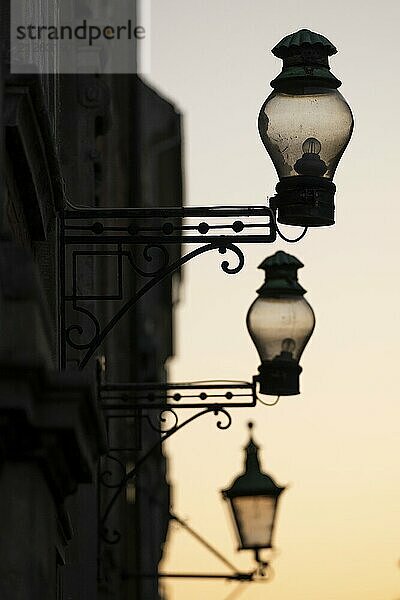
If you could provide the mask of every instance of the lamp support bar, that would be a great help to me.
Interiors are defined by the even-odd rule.
[[[231,569],[234,573],[238,573],[238,569],[204,538],[184,521],[175,514],[171,512],[170,518],[178,523],[182,527],[195,539],[217,558],[226,566]]]
[[[227,408],[251,407],[256,405],[257,399],[257,377],[253,377],[253,382],[221,381],[215,382],[211,381],[176,383],[98,383],[98,400],[103,412],[117,415],[121,412],[133,411],[138,416],[138,411],[156,411],[163,412],[186,409],[218,408],[222,406]]]
[[[226,566],[233,572],[225,574],[215,573],[166,573],[162,572],[152,573],[125,573],[122,579],[141,578],[153,578],[151,579],[166,578],[193,579],[220,579],[228,581],[253,582],[254,581],[267,581],[266,573],[260,573],[258,569],[250,572],[241,572],[213,546],[203,537],[191,527],[183,520],[174,513],[170,513],[170,518],[175,521],[187,531],[195,539]]]
[[[249,582],[254,580],[254,572],[247,573],[243,572],[239,572],[232,574],[203,573],[167,573],[160,572],[151,574],[139,573],[126,573],[122,579],[139,578],[153,578],[151,579],[168,578],[193,579],[220,579],[230,581],[245,581]]]

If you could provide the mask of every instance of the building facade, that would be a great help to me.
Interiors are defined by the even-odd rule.
[[[159,283],[123,317],[82,370],[78,369],[92,313],[100,323],[107,323],[123,302],[146,282],[146,267],[158,264],[157,248],[136,248],[124,267],[122,296],[114,293],[119,277],[119,263],[111,252],[91,254],[90,249],[77,246],[76,272],[68,250],[64,251],[60,224],[64,210],[73,211],[74,207],[107,208],[181,206],[183,199],[181,116],[174,106],[136,75],[14,75],[10,73],[8,29],[9,5],[1,2],[2,46],[0,85],[1,131],[0,154],[1,173],[0,254],[0,416],[1,442],[0,499],[2,519],[0,597],[5,600],[31,600],[161,599],[157,575],[169,521],[169,487],[166,475],[166,459],[161,450],[154,453],[116,502],[108,526],[121,531],[120,543],[106,544],[99,528],[99,519],[112,491],[101,483],[107,470],[111,479],[132,468],[138,458],[161,434],[140,416],[112,418],[100,408],[96,382],[97,358],[105,356],[107,381],[162,382],[167,378],[165,363],[173,353],[173,308],[178,296],[180,274]],[[67,299],[74,277],[81,300],[79,308]],[[181,247],[172,247],[171,258],[180,256]]]

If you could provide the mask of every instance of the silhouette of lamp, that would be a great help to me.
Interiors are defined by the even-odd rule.
[[[299,361],[305,347],[312,334],[315,324],[314,312],[304,297],[306,290],[298,283],[297,274],[298,269],[304,266],[298,259],[282,251],[278,251],[273,256],[269,257],[262,262],[259,268],[265,271],[265,282],[257,291],[258,297],[251,306],[247,315],[247,326],[251,337],[257,349],[262,362],[259,368],[259,375],[255,377],[259,384],[261,393],[278,396],[299,394],[299,376],[302,370]]]
[[[262,472],[258,454],[259,448],[255,443],[251,434],[253,424],[249,422],[250,439],[245,449],[245,457],[244,472],[235,479],[230,487],[221,492],[223,496],[229,503],[236,533],[239,544],[238,550],[253,550],[258,563],[266,564],[261,561],[259,553],[261,549],[271,549],[279,498],[285,488],[277,485],[270,475]]]
[[[259,132],[263,143],[274,165],[280,180],[276,187],[277,195],[271,201],[271,205],[278,213],[278,221],[283,224],[307,226],[333,225],[334,221],[334,197],[336,188],[332,180],[339,161],[350,139],[354,123],[350,107],[337,89],[342,84],[330,71],[328,57],[336,53],[336,49],[328,39],[319,34],[304,29],[283,38],[273,49],[272,53],[283,60],[282,72],[270,83],[274,90],[263,104],[259,116]]]

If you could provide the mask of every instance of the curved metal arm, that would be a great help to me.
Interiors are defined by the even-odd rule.
[[[307,226],[303,229],[302,233],[296,238],[289,238],[284,235],[280,229],[277,223],[276,212],[276,210],[277,209],[273,210],[273,219],[275,230],[277,234],[280,238],[288,243],[295,243],[301,240],[306,234],[308,230]]]
[[[220,560],[223,564],[229,568],[235,573],[239,572],[237,568],[229,561],[213,546],[204,538],[190,526],[186,522],[181,519],[174,513],[170,513],[170,518],[178,523],[182,527],[210,552]]]
[[[228,429],[232,421],[231,417],[225,408],[215,406],[213,407],[208,407],[201,411],[190,417],[180,424],[169,430],[141,457],[137,461],[134,467],[128,473],[124,474],[121,480],[114,486],[107,485],[106,487],[116,487],[116,490],[112,496],[100,520],[100,533],[101,537],[106,543],[113,544],[118,543],[121,537],[120,531],[114,530],[110,538],[106,524],[112,509],[124,488],[129,481],[135,477],[142,464],[150,457],[152,453],[174,434],[195,420],[204,415],[212,412],[217,416],[221,413],[228,419],[224,425],[221,420],[217,421],[216,426],[220,429]],[[99,482],[102,483],[101,477]]]
[[[235,267],[230,267],[229,262],[225,260],[221,262],[221,267],[224,272],[228,274],[236,274],[244,267],[244,256],[240,249],[233,244],[220,244],[212,243],[195,249],[163,269],[159,272],[148,282],[122,306],[104,328],[100,331],[96,331],[96,334],[89,345],[83,345],[88,348],[86,353],[78,368],[82,370],[99,347],[108,334],[122,318],[138,301],[142,297],[151,289],[165,278],[176,271],[185,264],[195,257],[210,251],[217,250],[223,255],[227,250],[231,250],[238,258],[238,265]]]

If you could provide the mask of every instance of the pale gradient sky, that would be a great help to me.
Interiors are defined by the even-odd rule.
[[[211,415],[175,436],[169,444],[170,478],[174,486],[174,508],[243,570],[253,566],[248,553],[236,553],[231,524],[218,492],[242,469],[242,447],[247,439],[245,424],[250,418],[256,422],[255,436],[262,448],[264,467],[279,483],[291,486],[282,497],[275,538],[278,553],[274,561],[275,577],[270,584],[248,586],[240,597],[244,600],[397,600],[400,596],[400,472],[399,333],[399,153],[399,42],[400,10],[398,2],[320,1],[232,0],[152,0],[152,66],[148,80],[178,105],[184,115],[187,204],[262,204],[266,195],[272,195],[278,177],[259,140],[256,125],[259,108],[270,91],[269,81],[279,72],[281,63],[269,51],[285,35],[304,27],[323,33],[337,46],[339,53],[331,59],[332,71],[344,83],[340,90],[352,107],[356,122],[354,136],[335,174],[337,218],[335,227],[310,230],[306,238],[295,246],[283,243],[246,248],[246,266],[240,274],[231,277],[219,270],[219,255],[205,255],[185,268],[183,299],[177,314],[177,355],[171,365],[171,380],[212,378],[251,379],[260,361],[245,328],[245,316],[263,276],[257,264],[280,248],[295,255],[306,265],[299,274],[317,318],[316,330],[302,358],[301,396],[283,398],[277,407],[235,412],[230,430],[219,432]],[[219,564],[181,530],[172,529],[164,570],[221,570]],[[223,600],[236,584],[210,582],[167,581],[168,600]]]

